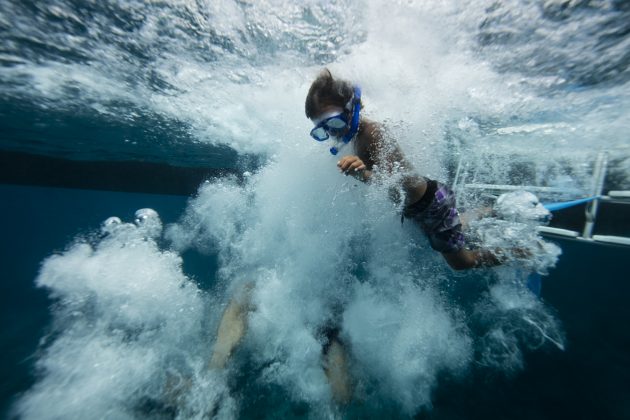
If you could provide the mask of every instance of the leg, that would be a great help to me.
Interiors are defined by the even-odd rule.
[[[494,254],[487,250],[482,249],[470,250],[463,248],[455,252],[447,253],[442,253],[444,258],[451,268],[455,270],[462,270],[481,267],[490,267],[500,265],[501,261]]]
[[[324,354],[324,371],[330,384],[334,400],[338,403],[343,404],[347,404],[351,398],[351,388],[348,373],[346,356],[345,351],[341,343],[336,338],[332,338]]]
[[[238,296],[232,299],[225,311],[219,325],[217,336],[211,359],[209,363],[209,368],[220,369],[224,367],[233,351],[244,335],[247,327],[247,313],[249,309],[249,293],[252,287],[251,283],[245,286],[245,292]]]

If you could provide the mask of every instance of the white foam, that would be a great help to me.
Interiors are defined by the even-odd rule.
[[[504,220],[513,221],[517,221],[523,223],[535,223],[548,221],[551,217],[551,213],[543,206],[535,195],[526,191],[515,191],[500,195],[497,199],[493,209],[497,216]]]
[[[479,356],[477,362],[483,365],[503,371],[509,374],[519,372],[524,366],[524,352],[539,348],[550,344],[564,351],[565,338],[558,321],[548,309],[544,308],[542,302],[524,287],[525,279],[529,273],[505,269],[500,269],[499,274],[499,281],[489,289],[488,298],[479,302],[476,311],[476,322],[480,330],[481,338],[477,343]]]
[[[188,382],[203,381],[213,383],[206,404],[194,415],[201,415],[212,410],[214,398],[212,392],[218,395],[224,390],[222,381],[212,378],[204,368],[203,358],[207,351],[203,337],[207,336],[202,327],[206,324],[205,307],[209,302],[181,271],[181,258],[173,252],[160,250],[146,231],[131,224],[114,223],[107,226],[106,235],[94,245],[78,241],[61,255],[52,256],[45,261],[36,283],[48,289],[55,301],[53,337],[37,364],[41,379],[17,405],[16,411],[25,418],[80,418],[95,417],[135,418],[142,415],[142,399],[154,399],[161,403],[168,403],[170,377],[185,376]],[[156,212],[152,212],[153,222],[160,222]]]
[[[383,292],[384,284],[373,287],[366,285],[359,286],[353,299],[344,314],[344,330],[356,361],[357,376],[369,382],[369,386],[376,388],[376,392],[397,402],[407,414],[412,415],[420,406],[431,406],[431,391],[436,386],[438,372],[445,370],[458,373],[466,369],[472,357],[471,341],[462,325],[447,312],[444,305],[430,292],[407,284],[392,296],[391,292]]]
[[[470,367],[475,336],[471,336],[461,310],[437,297],[448,285],[440,257],[428,248],[416,226],[401,227],[396,207],[388,198],[388,180],[377,180],[369,187],[336,172],[335,159],[323,150],[309,156],[309,169],[304,167],[301,148],[284,148],[274,162],[252,175],[240,186],[236,181],[207,184],[190,204],[182,225],[172,227],[168,234],[181,246],[202,246],[212,242],[222,262],[221,276],[235,292],[251,281],[254,285],[252,296],[254,310],[249,315],[249,331],[244,345],[248,354],[263,368],[262,379],[284,387],[295,400],[310,402],[315,407],[326,406],[330,400],[330,392],[321,366],[321,349],[326,340],[323,331],[331,326],[341,325],[341,335],[353,361],[353,369],[359,393],[365,392],[373,398],[388,398],[409,414],[430,403],[431,392],[437,381],[438,372],[447,370],[458,375]],[[509,309],[488,303],[495,318]],[[521,230],[536,238],[535,226],[524,225]],[[507,331],[506,340],[518,340]],[[528,303],[532,299],[526,292],[524,296]]]
[[[157,213],[144,209],[137,214],[137,223],[108,223],[94,244],[76,243],[62,254],[47,259],[37,280],[60,302],[54,312],[57,335],[38,362],[43,376],[18,404],[18,412],[28,419],[62,414],[78,418],[87,415],[143,416],[143,401],[150,397],[154,404],[169,404],[182,419],[216,411],[234,417],[258,389],[245,391],[240,404],[234,394],[242,391],[228,388],[231,372],[246,362],[254,365],[245,375],[260,386],[275,385],[289,396],[287,404],[306,402],[312,413],[335,413],[330,390],[322,365],[322,349],[328,339],[326,331],[336,327],[350,361],[355,396],[374,408],[386,401],[408,416],[429,405],[441,371],[459,375],[469,370],[476,354],[483,355],[483,364],[503,370],[519,369],[523,351],[556,338],[555,325],[541,304],[534,305],[521,280],[509,301],[492,292],[473,314],[446,299],[452,283],[442,257],[431,249],[414,223],[400,224],[399,207],[388,199],[396,177],[377,177],[369,186],[339,172],[325,146],[314,143],[284,145],[270,163],[241,180],[225,179],[204,183],[195,198],[191,199],[180,222],[165,229],[173,250],[159,249],[161,225]],[[225,373],[207,369],[217,323],[225,304],[245,287],[251,287],[247,334]],[[180,253],[191,247],[218,255],[220,267],[213,295],[203,294],[182,274]],[[512,237],[518,247],[524,239],[536,244],[535,226],[525,224]],[[472,326],[478,316],[492,333],[479,336]],[[496,353],[507,342],[512,353]],[[517,318],[520,329],[507,328]],[[554,254],[537,250],[536,256]],[[496,237],[487,235],[491,246]]]

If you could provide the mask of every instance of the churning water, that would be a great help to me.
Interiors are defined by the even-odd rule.
[[[559,247],[540,241],[532,221],[493,220],[477,227],[482,242],[530,249],[531,258],[515,259],[503,268],[453,275],[413,223],[400,224],[399,208],[387,198],[393,179],[379,179],[370,186],[340,175],[326,147],[308,139],[310,124],[302,112],[306,90],[321,66],[362,85],[366,116],[384,122],[420,173],[448,183],[460,157],[477,166],[480,182],[542,185],[565,189],[564,199],[589,194],[594,156],[608,150],[617,187],[630,185],[630,150],[628,146],[630,91],[630,6],[624,1],[303,1],[62,1],[37,2],[9,0],[0,5],[2,109],[6,134],[3,149],[95,160],[139,159],[183,166],[233,167],[243,175],[205,182],[176,223],[163,226],[155,213],[136,220],[110,221],[44,261],[35,283],[53,297],[53,324],[38,356],[38,382],[14,404],[13,413],[25,418],[135,418],[409,416],[431,410],[433,394],[442,382],[463,380],[475,370],[510,376],[524,369],[523,353],[541,348],[564,349],[565,341],[560,323],[548,307],[525,287],[529,272],[546,273],[559,256]],[[246,335],[224,371],[207,367],[220,318],[230,299],[247,289],[250,297]],[[322,365],[322,350],[330,328],[337,328],[347,352],[354,399],[347,407],[335,404]],[[205,288],[182,271],[182,256],[190,250],[219,258],[216,274]],[[88,127],[108,127],[93,136]]]

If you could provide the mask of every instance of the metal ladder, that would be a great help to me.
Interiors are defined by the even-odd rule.
[[[599,203],[604,202],[619,204],[630,204],[630,191],[609,191],[604,196],[603,191],[606,174],[608,167],[608,156],[607,152],[600,152],[594,166],[591,196],[598,197],[586,205],[584,226],[581,233],[571,230],[545,226],[538,226],[539,232],[545,236],[558,237],[594,243],[630,246],[630,237],[606,235],[592,235],[597,218]],[[544,194],[565,193],[569,192],[579,194],[580,190],[570,191],[565,189],[550,187],[507,185],[466,182],[466,165],[462,157],[459,161],[452,186],[454,191],[459,194],[466,190],[476,190],[494,195],[498,195],[505,192],[525,190],[533,193]]]

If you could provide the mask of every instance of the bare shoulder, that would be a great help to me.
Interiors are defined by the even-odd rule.
[[[369,170],[375,165],[383,165],[391,170],[394,165],[400,165],[411,169],[412,167],[405,158],[397,142],[387,131],[386,127],[379,123],[364,118],[357,138],[356,147],[357,154],[366,164]]]
[[[357,150],[360,156],[362,154],[366,154],[370,156],[371,160],[377,160],[387,142],[387,136],[384,127],[380,124],[370,120],[364,119],[361,123],[360,133],[357,137]]]
[[[360,135],[363,139],[365,143],[367,143],[371,145],[376,144],[380,144],[384,141],[385,137],[385,131],[384,127],[380,124],[370,120],[364,119],[361,123]]]

